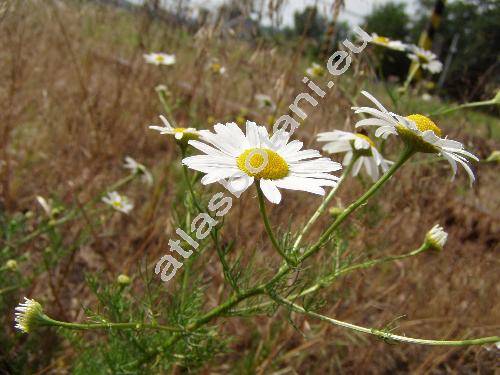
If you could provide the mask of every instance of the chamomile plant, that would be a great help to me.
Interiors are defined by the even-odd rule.
[[[446,138],[436,123],[422,114],[399,115],[387,109],[372,94],[361,92],[374,106],[354,106],[353,113],[365,116],[353,127],[373,129],[373,134],[332,129],[315,135],[318,145],[327,156],[312,147],[305,148],[301,137],[281,130],[271,134],[266,126],[248,120],[240,125],[234,122],[220,123],[201,129],[193,127],[181,128],[171,125],[165,116],[160,116],[163,126],[151,125],[151,129],[173,138],[180,150],[173,173],[175,200],[172,204],[172,221],[169,225],[169,251],[154,263],[145,264],[138,276],[122,271],[113,277],[113,284],[104,287],[95,279],[90,280],[91,289],[105,308],[101,311],[87,310],[88,319],[74,322],[53,319],[44,307],[43,300],[33,296],[18,305],[15,317],[16,326],[21,332],[33,334],[40,327],[58,327],[64,330],[104,330],[109,336],[109,346],[101,351],[96,361],[101,364],[112,356],[114,371],[118,373],[148,371],[163,372],[179,364],[188,369],[201,365],[214,355],[227,350],[227,339],[221,335],[218,323],[226,319],[272,314],[281,309],[387,341],[426,345],[458,346],[492,344],[500,341],[498,336],[449,340],[415,338],[393,332],[392,327],[367,327],[320,314],[317,310],[321,303],[318,292],[336,282],[341,276],[361,270],[410,258],[426,252],[436,254],[444,249],[448,236],[446,229],[438,224],[431,228],[420,228],[420,243],[411,251],[401,254],[362,260],[341,256],[348,246],[340,228],[385,185],[413,157],[420,153],[442,156],[450,165],[454,177],[459,163],[468,174],[471,185],[475,179],[471,164],[479,159],[459,142]],[[252,255],[243,249],[236,249],[236,238],[232,238],[224,228],[233,206],[244,204],[257,206],[261,217],[252,224],[261,226],[268,237],[256,242],[254,253],[264,254],[261,242],[268,241],[280,262],[264,270],[255,269]],[[329,219],[326,214],[333,198],[338,197],[345,182],[361,173],[367,174],[373,182],[363,193]],[[297,222],[284,231],[282,223],[273,222],[269,210],[288,210],[288,203],[307,196],[316,204],[310,218],[296,217]],[[132,204],[114,188],[101,200],[119,212],[133,215]],[[401,139],[401,154],[391,161],[382,154],[376,142],[390,136]],[[208,309],[206,291],[216,272],[224,282],[220,299],[211,299]],[[128,157],[125,166],[135,176],[149,176],[146,167]],[[74,344],[82,346],[88,356],[93,356],[93,347],[87,345],[74,334],[68,334]],[[313,256],[321,252],[326,256],[337,254],[332,262],[320,262]],[[330,159],[341,154],[341,163]],[[310,238],[314,226],[317,234]],[[210,267],[211,277],[205,275]]]

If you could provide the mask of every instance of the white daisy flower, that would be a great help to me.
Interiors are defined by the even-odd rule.
[[[25,333],[29,333],[37,324],[39,320],[43,319],[44,315],[42,306],[37,301],[24,297],[25,301],[19,304],[15,309],[15,321],[16,323],[15,327]]]
[[[430,247],[436,250],[442,250],[447,240],[448,235],[440,225],[436,224],[436,225],[431,228],[431,229],[426,235],[425,241]]]
[[[198,155],[185,158],[182,162],[190,168],[207,174],[200,180],[204,185],[219,182],[231,192],[238,197],[256,180],[268,200],[273,203],[279,203],[281,199],[281,194],[278,188],[304,191],[324,196],[324,186],[335,187],[339,178],[329,173],[341,169],[341,165],[321,156],[317,150],[302,150],[303,143],[297,140],[289,141],[290,133],[281,131],[270,136],[264,126],[258,126],[254,122],[246,121],[246,135],[235,123],[219,124],[214,125],[215,133],[207,131],[202,138],[206,143],[194,140],[189,141],[190,145],[205,153],[204,155]]]
[[[224,75],[226,72],[226,68],[219,63],[219,62],[215,60],[209,65],[209,69],[213,74],[220,75]]]
[[[126,214],[129,214],[132,209],[133,209],[134,205],[130,202],[128,198],[119,194],[118,192],[114,191],[107,193],[107,196],[103,197],[102,200],[105,203],[111,206],[116,210]]]
[[[255,97],[256,101],[257,100],[259,108],[267,108],[273,111],[276,109],[276,106],[271,97],[267,95],[263,94],[256,94]]]
[[[173,65],[176,63],[176,59],[175,55],[172,54],[172,55],[164,53],[150,53],[148,54],[144,54],[143,56],[146,62],[151,64],[158,65]]]
[[[442,71],[443,65],[438,59],[436,55],[432,52],[413,45],[410,48],[410,53],[408,54],[408,58],[413,61],[419,64],[423,68],[427,70],[433,74],[438,73]]]
[[[306,75],[307,75],[313,78],[317,78],[325,75],[325,71],[324,67],[319,64],[313,62],[311,66],[306,69]]]
[[[141,177],[144,183],[151,186],[153,183],[153,179],[152,175],[148,170],[143,164],[137,162],[136,160],[129,156],[125,156],[125,162],[123,166],[125,169],[129,169],[133,174],[141,175]]]
[[[363,165],[368,175],[375,181],[379,179],[379,167],[384,173],[392,162],[384,159],[375,146],[372,140],[364,134],[347,132],[345,131],[335,130],[331,132],[318,133],[317,140],[320,142],[327,142],[322,149],[329,153],[346,153],[342,165],[348,166],[356,153],[358,157],[352,168],[352,175],[357,176]]]
[[[162,115],[159,116],[162,121],[164,125],[162,126],[158,126],[152,125],[148,127],[151,129],[156,130],[160,132],[160,134],[166,134],[173,135],[177,141],[187,142],[189,140],[194,139],[198,139],[202,132],[201,132],[194,128],[185,128],[179,127],[175,128],[171,126],[167,119]]]
[[[407,45],[404,43],[400,41],[396,40],[391,40],[390,38],[382,36],[377,35],[376,33],[372,33],[370,42],[377,45],[387,48],[399,51],[404,51],[407,49]]]
[[[360,120],[356,123],[356,127],[361,126],[374,126],[378,127],[375,133],[377,137],[387,138],[390,135],[399,135],[403,140],[417,151],[427,153],[435,153],[441,155],[448,161],[452,168],[453,173],[452,178],[456,175],[457,169],[457,162],[461,164],[468,174],[470,179],[471,184],[475,180],[474,175],[470,167],[468,158],[478,161],[477,157],[464,149],[463,145],[459,142],[445,138],[441,138],[442,130],[429,118],[420,114],[415,114],[404,117],[390,112],[375,98],[366,91],[362,91],[362,94],[372,101],[377,108],[365,107],[353,107],[356,113],[365,113],[375,117]]]

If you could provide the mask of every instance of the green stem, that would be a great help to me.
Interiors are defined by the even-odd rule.
[[[343,222],[348,216],[360,206],[362,205],[380,189],[394,174],[415,152],[412,148],[407,147],[402,153],[399,158],[383,176],[375,183],[359,198],[343,211],[324,233],[322,235],[318,241],[307,251],[299,258],[299,263],[306,259],[318,251],[328,240],[330,236]]]
[[[445,108],[437,111],[431,114],[431,116],[441,115],[456,111],[467,108],[478,107],[483,106],[496,105],[500,104],[497,101],[493,100],[485,100],[487,101],[482,101],[469,103],[465,103],[451,108]]]
[[[346,179],[351,171],[355,162],[359,159],[359,154],[355,154],[352,160],[344,171],[337,184],[330,192],[323,201],[314,213],[303,228],[297,238],[293,246],[293,251],[296,251],[300,244],[304,236],[310,229],[318,219],[322,215],[342,184]]]
[[[402,91],[402,93],[406,93],[409,87],[409,86],[415,75],[418,71],[420,67],[420,64],[418,63],[413,63],[410,71],[404,84]]]
[[[343,268],[326,277],[326,280],[323,280],[303,290],[299,293],[294,294],[288,297],[289,300],[293,300],[315,292],[329,285],[338,277],[356,270],[359,269],[364,269],[385,263],[412,257],[424,252],[430,248],[425,242],[420,248],[404,254],[380,258],[371,260]],[[237,315],[244,313],[252,312],[268,306],[272,304],[272,301],[267,301],[256,305],[235,311],[233,312]]]
[[[219,242],[218,234],[214,231],[210,231],[210,235],[213,242],[215,246],[219,259],[221,262],[225,279],[238,294],[239,288],[230,273],[230,267],[225,258],[225,256]],[[189,178],[187,166],[183,165],[183,174],[194,205],[199,212],[206,212],[206,210],[202,208],[198,201],[191,181]],[[182,151],[183,159],[185,156],[185,150]]]
[[[111,329],[134,329],[138,330],[145,329],[155,329],[168,331],[175,332],[182,332],[184,329],[162,325],[145,323],[137,322],[115,323],[108,322],[102,323],[74,323],[59,321],[51,318],[47,316],[44,316],[41,324],[49,326],[57,326],[75,330],[81,330],[104,329],[108,328]]]
[[[296,265],[296,261],[287,256],[283,250],[282,250],[273,233],[266,211],[263,193],[261,189],[258,181],[257,180],[256,185],[258,196],[260,213],[264,222],[264,225],[269,238],[273,246],[285,261],[290,265]]]
[[[481,345],[500,341],[500,336],[493,336],[474,339],[458,340],[436,340],[412,338],[411,337],[396,335],[383,330],[365,327],[349,323],[331,318],[305,309],[301,306],[281,297],[274,297],[280,302],[289,306],[296,311],[304,314],[335,325],[355,331],[373,335],[386,340],[391,340],[413,344],[437,346],[460,346]]]

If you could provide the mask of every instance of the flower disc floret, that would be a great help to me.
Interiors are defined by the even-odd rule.
[[[277,180],[288,176],[289,172],[289,167],[284,158],[274,151],[264,148],[252,148],[244,151],[236,160],[238,168],[250,176],[260,179],[264,179]]]
[[[398,133],[405,141],[413,146],[417,150],[424,153],[439,153],[440,150],[428,142],[423,139],[422,136],[409,129],[403,125],[399,124],[395,126]],[[438,137],[442,137],[442,131],[432,120],[425,116],[418,114],[413,114],[406,117],[409,120],[414,122],[418,130],[423,133],[427,131],[431,131]]]

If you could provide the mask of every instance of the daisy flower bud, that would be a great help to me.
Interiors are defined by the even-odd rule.
[[[15,327],[25,333],[29,333],[38,325],[42,322],[46,321],[48,318],[43,312],[41,304],[34,300],[25,297],[25,301],[19,304],[15,309],[15,320],[16,324]]]
[[[18,268],[18,264],[16,260],[12,259],[9,259],[5,264],[5,268],[11,271],[16,271]]]
[[[120,274],[117,278],[117,283],[124,286],[129,285],[131,282],[131,278],[124,274]]]
[[[436,250],[441,251],[447,240],[448,235],[440,225],[436,224],[426,235],[425,239],[425,243],[429,246],[429,248]]]

